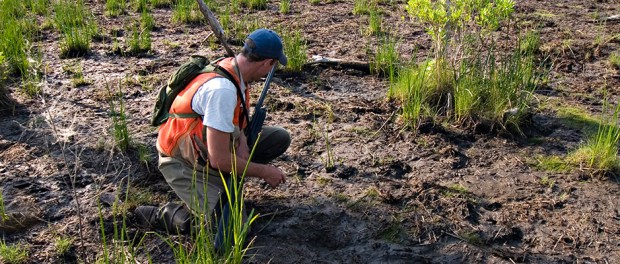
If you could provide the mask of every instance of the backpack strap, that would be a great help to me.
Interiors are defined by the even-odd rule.
[[[214,72],[215,72],[221,75],[231,81],[235,86],[237,90],[238,97],[241,98],[242,102],[241,103],[243,115],[244,116],[247,123],[246,124],[250,123],[249,122],[249,116],[248,111],[246,107],[246,102],[245,102],[243,94],[239,86],[232,75],[232,74],[222,67],[217,64],[213,63],[214,67],[215,67]],[[243,120],[241,116],[239,122],[239,127],[243,127],[241,125]]]

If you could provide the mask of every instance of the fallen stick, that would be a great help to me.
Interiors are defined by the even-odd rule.
[[[222,45],[230,57],[234,57],[235,55],[231,48],[229,47],[227,42],[225,36],[224,30],[223,30],[221,25],[214,15],[208,7],[203,0],[197,0],[199,8],[203,15],[206,19],[211,29]]]
[[[332,66],[337,66],[345,68],[350,68],[360,70],[369,73],[370,71],[370,67],[368,62],[360,61],[348,61],[340,59],[326,57],[318,55],[313,55],[311,61],[305,64],[311,66],[319,65]]]

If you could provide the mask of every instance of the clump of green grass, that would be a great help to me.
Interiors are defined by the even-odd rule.
[[[0,2],[0,32],[0,52],[4,58],[6,65],[7,75],[18,75],[22,78],[28,80],[34,80],[36,75],[38,75],[38,68],[40,60],[36,57],[37,51],[33,44],[35,36],[39,33],[39,28],[35,18],[27,9],[26,2],[18,0],[6,0]]]
[[[54,4],[55,18],[55,24],[57,29],[61,32],[63,37],[60,43],[61,57],[76,57],[86,55],[90,50],[90,42],[93,37],[99,34],[96,23],[90,12],[86,10],[83,0],[72,1],[64,0],[60,0]]]
[[[3,222],[8,220],[9,218],[9,216],[6,211],[5,206],[3,195],[3,191],[4,190],[0,189],[0,222]]]
[[[567,172],[571,170],[571,166],[561,157],[557,156],[541,156],[536,158],[536,161],[537,160],[535,165],[538,169],[546,171],[559,172]]]
[[[279,9],[280,13],[284,14],[288,14],[290,11],[290,0],[281,0],[280,2]]]
[[[251,10],[263,10],[267,8],[267,0],[242,0],[242,3]]]
[[[20,244],[12,245],[7,245],[4,240],[0,240],[0,259],[3,263],[12,264],[18,264],[25,263],[28,259],[28,251],[26,247]]]
[[[173,0],[150,0],[150,3],[152,7],[157,8],[166,8],[172,6]]]
[[[352,11],[354,15],[362,15],[369,14],[370,9],[369,8],[370,5],[369,0],[355,0],[354,3],[353,11]]]
[[[380,9],[379,11],[377,7],[372,7],[369,14],[368,23],[368,27],[367,31],[368,35],[378,35],[382,33],[382,15]]]
[[[394,80],[396,76],[400,63],[400,57],[397,48],[398,41],[396,39],[389,37],[385,37],[381,39],[380,43],[375,51],[370,63],[370,69],[371,73],[386,76],[388,76],[390,80]]]
[[[125,110],[125,106],[123,96],[120,83],[118,86],[119,92],[117,95],[113,95],[108,85],[106,88],[108,92],[109,96],[109,101],[110,113],[112,117],[113,129],[113,134],[117,148],[123,152],[127,151],[131,145],[131,136],[129,132],[126,113]]]
[[[144,30],[152,31],[154,29],[156,25],[155,20],[152,14],[149,12],[145,10],[142,10],[140,14],[140,27]]]
[[[178,0],[174,6],[172,17],[173,22],[189,24],[202,24],[205,20],[202,14],[199,9],[198,4],[195,0]]]
[[[304,64],[308,61],[307,54],[307,46],[305,41],[302,36],[301,31],[297,30],[292,31],[286,30],[281,30],[282,38],[284,46],[284,50],[288,59],[288,62],[284,69],[290,72],[300,72],[302,69]]]
[[[81,64],[80,64],[73,66],[69,66],[64,69],[68,74],[72,75],[71,80],[73,87],[78,87],[82,86],[89,85],[92,83],[90,80],[85,79],[83,72],[83,68],[82,68]]]
[[[148,7],[149,1],[147,0],[131,0],[130,3],[130,4],[135,12],[141,13],[144,12],[148,12],[149,10],[149,5]]]
[[[105,7],[105,15],[111,17],[116,17],[120,15],[125,13],[126,3],[127,5],[126,0],[106,0]]]
[[[321,0],[309,0],[309,3],[312,5],[317,5],[321,3]]]
[[[616,69],[620,69],[620,51],[615,51],[617,52],[613,52],[609,57],[609,63],[612,67]]]
[[[618,144],[620,140],[620,127],[618,127],[620,108],[620,103],[616,108],[611,117],[605,113],[608,108],[607,103],[605,103],[600,125],[596,133],[589,138],[586,143],[568,156],[567,161],[572,164],[590,169],[593,174],[603,174],[614,173],[620,171],[620,160],[618,157]]]
[[[146,28],[140,30],[140,25],[132,25],[129,37],[127,40],[128,52],[130,54],[138,54],[147,52],[151,50],[152,41],[151,40],[151,31]]]
[[[424,118],[428,116],[428,110],[425,104],[428,100],[431,89],[427,89],[426,82],[428,74],[427,73],[428,65],[429,61],[418,65],[414,64],[403,68],[395,79],[390,84],[388,94],[388,98],[399,102],[402,106],[401,118],[408,126],[416,128]]]
[[[69,237],[63,236],[58,236],[54,239],[55,249],[56,253],[60,256],[62,256],[68,253],[71,248],[73,244],[74,239]]]
[[[8,77],[8,72],[5,59],[2,52],[0,50],[0,109],[10,108],[13,104],[12,100],[9,97],[8,92],[9,92],[6,86],[6,81]]]

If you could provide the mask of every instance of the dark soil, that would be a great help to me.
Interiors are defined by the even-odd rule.
[[[598,19],[620,14],[620,4],[613,0],[585,1],[517,1],[514,19],[496,34],[502,43],[514,43],[527,28],[537,28],[541,35],[541,60],[546,58],[551,68],[547,83],[537,91],[531,124],[524,128],[525,137],[449,125],[424,126],[415,131],[405,129],[398,118],[398,108],[385,100],[387,80],[363,71],[341,67],[308,66],[299,74],[277,73],[267,102],[270,108],[267,124],[285,126],[294,138],[290,150],[275,163],[290,175],[287,183],[274,189],[252,178],[246,187],[248,205],[261,214],[253,228],[255,240],[250,263],[620,263],[620,187],[616,175],[592,176],[586,169],[560,173],[537,170],[534,165],[539,155],[566,155],[584,140],[584,131],[564,124],[552,106],[562,105],[579,107],[599,115],[605,90],[615,103],[620,87],[620,73],[608,64],[609,55],[620,48],[620,21],[602,22]],[[75,262],[84,257],[89,264],[102,254],[100,215],[108,235],[114,230],[110,205],[119,193],[122,200],[128,178],[133,192],[148,192],[155,195],[149,203],[157,206],[177,199],[157,169],[155,142],[158,133],[149,124],[152,101],[161,82],[191,54],[198,53],[213,57],[224,55],[223,50],[213,50],[206,39],[210,31],[204,26],[174,25],[169,8],[152,9],[158,26],[153,33],[153,51],[141,56],[122,56],[112,52],[111,32],[125,27],[129,17],[138,17],[131,11],[117,20],[103,17],[104,1],[89,1],[104,36],[92,44],[92,52],[81,58],[59,59],[58,32],[44,29],[40,43],[45,71],[42,96],[27,98],[18,91],[18,84],[11,84],[11,97],[19,104],[0,118],[0,179],[7,211],[18,220],[3,224],[0,231],[6,243],[28,245],[30,263]],[[296,27],[308,41],[308,56],[317,55],[353,61],[368,61],[379,38],[361,33],[367,24],[367,16],[352,15],[353,1],[325,1],[315,6],[306,1],[293,1],[290,15],[279,14],[277,1],[271,1],[266,10],[247,12],[238,17],[259,20],[264,27]],[[427,56],[432,44],[421,26],[406,14],[401,0],[384,5],[384,30],[401,38],[399,50],[406,59],[417,49],[419,57]],[[121,85],[133,143],[145,145],[152,158],[146,163],[140,161],[136,146],[125,153],[115,150],[107,88]],[[143,260],[146,250],[156,262],[174,262],[168,246],[152,235],[139,253]],[[80,64],[89,85],[74,87],[64,66]],[[73,249],[61,257],[55,252],[54,238],[60,236],[74,237]],[[329,153],[323,136],[327,129],[336,167],[327,170],[324,165]],[[142,234],[145,230],[130,225],[129,234]],[[139,79],[148,78],[144,88]]]

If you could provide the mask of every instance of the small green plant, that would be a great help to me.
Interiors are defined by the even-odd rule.
[[[152,7],[157,8],[166,8],[172,6],[173,0],[150,0]]]
[[[390,85],[387,98],[398,101],[402,106],[401,119],[410,127],[417,128],[417,127],[427,114],[426,113],[426,104],[431,90],[427,88],[427,71],[429,60],[419,65],[413,65],[405,67]]]
[[[526,34],[523,40],[519,42],[519,49],[521,53],[528,55],[535,54],[539,52],[540,46],[540,36],[539,32],[531,30],[526,32]]]
[[[62,34],[62,40],[60,41],[61,57],[73,57],[82,56],[88,53],[90,49],[90,44],[91,38],[99,34],[96,23],[90,12],[86,10],[83,0],[72,1],[66,0],[60,0],[54,4],[54,19],[56,27]]]
[[[152,31],[154,29],[156,25],[155,20],[152,14],[149,12],[145,10],[142,10],[140,14],[140,27],[144,30]]]
[[[284,14],[288,14],[290,11],[290,0],[281,0],[280,2],[279,9],[280,13]]]
[[[189,24],[200,24],[204,22],[204,16],[200,12],[198,7],[198,3],[194,0],[178,0],[174,6],[172,17],[173,22]]]
[[[282,37],[284,45],[284,50],[288,59],[288,63],[285,67],[285,71],[294,72],[300,72],[307,61],[307,46],[305,41],[303,38],[300,30],[289,31],[287,30],[280,30],[282,33]]]
[[[309,0],[309,3],[312,5],[317,5],[321,3],[321,0]]]
[[[128,49],[128,53],[132,54],[136,54],[145,53],[151,50],[152,41],[151,40],[151,31],[145,28],[141,30],[139,26],[134,24],[131,29],[130,37],[128,39],[128,44],[127,42]]]
[[[73,75],[71,80],[73,87],[78,87],[88,85],[90,85],[92,82],[84,78],[83,70],[81,64],[79,66],[78,64],[73,72],[72,70]]]
[[[143,12],[147,12],[149,11],[148,2],[150,1],[146,0],[131,0],[131,6],[132,6],[134,11],[137,12],[141,13]]]
[[[8,220],[9,218],[9,216],[6,211],[5,206],[3,195],[3,189],[0,189],[0,222],[3,222]]]
[[[149,167],[149,164],[152,159],[152,156],[147,147],[143,144],[139,144],[137,148],[138,154],[138,159],[140,163],[145,165],[148,171]]]
[[[123,153],[128,150],[131,144],[131,138],[128,127],[127,123],[127,119],[125,111],[125,107],[120,82],[118,86],[119,92],[118,96],[113,95],[110,89],[108,84],[105,85],[109,95],[109,99],[110,113],[112,117],[113,125],[113,134],[115,139],[116,145]],[[117,108],[117,102],[118,104],[118,111]]]
[[[353,11],[352,11],[354,15],[362,15],[369,14],[369,10],[370,3],[369,5],[369,0],[355,0],[354,3]]]
[[[620,51],[614,51],[609,57],[609,63],[612,67],[616,69],[620,69]]]
[[[382,27],[382,16],[380,10],[377,9],[379,8],[373,7],[370,11],[368,22],[368,35],[377,35],[381,34],[382,30],[381,25]]]
[[[57,253],[60,257],[68,253],[73,243],[74,239],[69,237],[63,236],[57,236],[54,241],[56,254]]]
[[[105,15],[111,17],[116,17],[124,13],[125,12],[126,4],[126,0],[106,0],[105,9]]]
[[[18,264],[25,263],[28,259],[28,251],[26,247],[20,244],[14,245],[7,245],[4,240],[0,240],[0,259],[3,263],[12,264]]]
[[[549,188],[553,188],[555,184],[555,180],[550,179],[549,177],[545,175],[546,176],[541,177],[539,183],[544,186]]]
[[[567,172],[571,170],[571,166],[562,158],[558,156],[541,156],[536,158],[536,161],[534,165],[539,169],[541,170],[555,172]]]
[[[2,52],[0,50],[0,109],[5,109],[11,107],[13,104],[12,100],[10,99],[8,94],[8,90],[6,86],[6,81],[8,77],[8,71],[6,65],[5,57],[4,57]],[[1,197],[1,191],[0,193],[0,199]],[[2,206],[1,203],[0,206]]]
[[[380,43],[375,51],[374,56],[370,63],[370,69],[371,73],[372,73],[389,77],[390,80],[394,80],[397,74],[400,62],[400,57],[397,48],[398,41],[391,37],[383,37]]]
[[[267,0],[242,0],[244,5],[250,9],[251,10],[263,10],[267,8]]]
[[[618,144],[620,140],[620,127],[618,127],[620,108],[620,103],[615,109],[611,117],[605,112],[609,110],[609,105],[605,101],[600,125],[596,133],[587,140],[585,144],[572,153],[567,158],[568,162],[577,166],[584,167],[591,170],[592,174],[605,174],[620,171],[620,160],[618,157]]]

